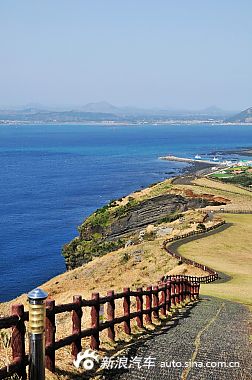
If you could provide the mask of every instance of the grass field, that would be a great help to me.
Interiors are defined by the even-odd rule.
[[[178,266],[178,261],[166,253],[162,248],[164,237],[151,241],[145,241],[138,245],[118,250],[97,258],[81,267],[53,278],[42,286],[56,302],[56,304],[70,302],[74,294],[80,294],[85,298],[90,299],[92,291],[99,292],[103,296],[111,289],[118,291],[127,286],[135,289],[140,286],[145,286],[156,283],[164,274],[189,274],[199,276],[206,275],[202,270],[183,264]],[[252,308],[252,215],[242,215],[220,214],[232,226],[223,231],[182,245],[178,252],[184,256],[211,267],[230,276],[230,280],[226,282],[217,282],[201,285],[201,293],[240,302]],[[170,179],[130,195],[137,200],[141,200],[167,193],[183,194],[187,189],[192,190],[194,194],[212,194],[230,200],[224,208],[239,210],[252,210],[252,192],[237,187],[231,184],[220,183],[206,178],[199,178],[187,185],[173,185]],[[66,347],[57,352],[57,365],[63,372],[58,375],[47,375],[48,380],[77,378],[71,375],[73,369],[70,348]],[[57,325],[56,340],[71,333],[71,313],[64,313],[57,316]],[[25,294],[7,303],[0,304],[0,315],[4,316],[9,313],[11,303],[18,302],[24,303],[27,310],[27,297]],[[102,350],[112,350],[116,348],[108,341],[105,330],[101,335]],[[85,307],[82,322],[82,329],[90,325],[90,310]],[[186,224],[190,222],[192,212],[195,220],[202,216],[202,212],[194,211],[188,211],[184,216]],[[119,338],[119,346],[128,338],[123,336],[122,328],[119,324],[116,328]],[[122,314],[122,303],[119,299],[116,304],[117,316]],[[173,234],[181,232],[176,226],[177,220],[171,223],[174,229]],[[130,197],[126,197],[118,204],[125,205]],[[131,307],[134,312],[137,304],[133,300]],[[83,344],[88,346],[90,340],[84,339]],[[0,349],[0,368],[1,366],[2,353]],[[65,376],[69,370],[69,375]]]
[[[97,258],[83,266],[57,276],[42,285],[42,288],[48,292],[50,297],[54,298],[57,304],[71,302],[74,295],[80,294],[86,299],[91,299],[91,292],[100,292],[101,296],[106,296],[108,290],[113,289],[117,292],[121,292],[123,287],[129,287],[133,290],[141,286],[156,285],[162,276],[169,273],[198,275],[202,277],[206,273],[198,268],[187,265],[178,265],[178,260],[172,257],[162,248],[164,238],[160,238],[153,241],[147,241],[135,246],[124,248]],[[137,339],[139,335],[154,330],[156,325],[159,326],[161,322],[157,321],[153,325],[141,330],[136,328],[136,322],[132,321],[131,328],[132,326],[133,335],[129,337],[124,333],[122,324],[115,326],[117,341],[114,345],[108,338],[106,329],[100,334],[101,344],[101,351],[112,352],[122,349],[125,344]],[[53,375],[48,372],[46,378],[51,380],[56,379],[79,379],[78,374],[80,371],[74,369],[72,362],[71,349],[70,345],[56,351],[56,362],[59,369],[57,375]],[[72,333],[71,313],[67,312],[56,315],[56,340],[60,339]],[[15,300],[0,304],[0,316],[9,315],[10,304],[17,303],[21,303],[25,304],[25,309],[28,310],[27,299],[27,295],[24,294]],[[90,308],[83,308],[82,327],[83,330],[90,327]],[[116,317],[123,316],[123,305],[122,300],[116,300]],[[2,346],[0,336],[0,368],[6,364],[5,351]],[[82,343],[83,347],[89,347],[89,338],[83,338]],[[136,301],[132,298],[131,305],[131,312],[136,311]],[[9,347],[7,355],[11,361],[11,351]],[[6,331],[10,334],[10,328]],[[28,340],[26,345],[28,348]]]
[[[229,228],[219,233],[184,244],[179,249],[179,253],[185,257],[189,258],[213,268],[218,272],[222,272],[231,277],[231,280],[222,283],[216,282],[209,284],[201,285],[201,294],[206,294],[240,302],[244,304],[248,305],[252,308],[252,219],[252,215],[232,215],[226,214],[224,217],[226,221],[232,224]]]

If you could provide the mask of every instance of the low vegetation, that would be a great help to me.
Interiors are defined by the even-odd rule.
[[[210,178],[217,179],[226,183],[228,183],[237,184],[248,188],[252,187],[252,167],[250,166],[238,166],[236,167],[232,167],[223,169],[211,174]]]
[[[109,290],[113,289],[117,292],[128,285],[131,289],[156,283],[164,274],[186,274],[198,276],[206,276],[205,271],[179,262],[166,253],[162,248],[162,244],[165,237],[156,237],[155,230],[169,226],[172,230],[169,236],[185,233],[195,229],[202,230],[214,222],[208,218],[205,219],[206,213],[201,210],[191,210],[183,213],[175,212],[170,214],[154,226],[150,225],[146,228],[146,233],[138,244],[125,248],[123,240],[105,242],[103,238],[113,219],[126,215],[129,209],[136,207],[143,201],[151,197],[170,193],[183,194],[198,196],[211,194],[229,201],[225,208],[232,209],[252,210],[252,193],[246,190],[233,185],[214,181],[208,178],[198,178],[188,185],[174,185],[168,180],[137,192],[119,200],[113,201],[90,216],[80,227],[80,237],[73,239],[64,249],[65,258],[71,260],[75,251],[78,255],[87,258],[87,263],[80,267],[55,277],[42,286],[56,302],[56,304],[71,302],[74,295],[81,294],[83,298],[90,299],[92,291],[98,292],[102,295],[106,295]],[[230,278],[228,282],[206,284],[201,286],[201,293],[241,302],[247,305],[252,305],[252,239],[251,235],[252,215],[236,215],[224,214],[224,219],[232,225],[224,231],[182,245],[179,249],[180,254],[207,265],[215,269],[219,272],[225,272]],[[57,365],[64,370],[58,372],[59,376],[50,375],[51,379],[55,378],[68,379],[65,370],[73,369],[70,349],[67,347],[57,352]],[[57,316],[57,329],[56,340],[71,332],[71,313],[64,313]],[[112,350],[116,348],[103,335],[102,340],[102,350]],[[84,311],[83,320],[83,328],[87,327],[90,322],[90,309]],[[10,303],[2,303],[0,307],[0,314],[5,315],[9,314]],[[27,295],[23,295],[11,302],[24,303],[27,310]],[[85,235],[90,228],[93,237],[89,239]],[[88,346],[89,342],[83,339],[83,347]],[[118,326],[119,332],[118,336],[122,336],[122,327]],[[120,340],[116,343],[120,347]]]
[[[135,239],[132,234],[137,234],[138,230],[142,228],[140,218],[134,226],[135,230],[130,232],[129,224],[136,218],[137,210],[146,208],[147,212],[150,205],[146,206],[143,203],[150,200],[153,205],[156,201],[158,211],[155,216],[154,224],[168,224],[180,219],[183,215],[181,208],[185,207],[181,202],[182,199],[198,198],[198,207],[202,207],[204,203],[215,204],[232,203],[238,193],[231,194],[227,191],[222,191],[222,197],[219,196],[220,191],[217,191],[218,198],[215,191],[211,188],[207,195],[205,186],[185,185],[173,185],[171,178],[160,183],[155,184],[145,189],[138,191],[118,200],[113,200],[107,205],[97,210],[85,220],[79,228],[79,235],[63,247],[63,255],[68,269],[72,269],[82,265],[90,261],[96,257],[118,249],[124,246],[128,239]],[[176,207],[172,209],[170,213],[160,215],[159,206],[161,211],[162,204],[158,206],[158,196],[165,196],[170,197],[181,197],[174,203]],[[190,228],[190,225],[180,224],[183,229]],[[114,228],[116,224],[121,228]],[[120,233],[120,229],[125,232]],[[149,236],[150,240],[154,237]],[[145,239],[148,239],[146,234]],[[135,226],[139,224],[138,228]]]
[[[184,256],[191,259],[214,268],[217,272],[221,272],[228,276],[229,280],[221,283],[217,282],[201,286],[201,293],[219,297],[242,303],[248,305],[252,308],[252,236],[251,232],[252,228],[252,215],[235,215],[225,214],[225,220],[232,225],[225,230],[211,236],[204,237],[200,239],[181,245],[179,249],[179,253]]]
[[[161,219],[159,223],[169,223],[174,221],[184,216],[183,215],[182,213],[181,213],[176,212],[172,213]]]

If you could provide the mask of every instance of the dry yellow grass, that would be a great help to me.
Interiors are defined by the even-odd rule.
[[[149,241],[110,253],[72,271],[60,275],[43,284],[42,288],[48,292],[50,296],[56,300],[56,304],[71,302],[74,295],[80,294],[83,298],[90,299],[92,292],[100,292],[101,296],[106,295],[108,290],[113,289],[118,292],[122,291],[122,287],[130,287],[134,289],[141,286],[154,285],[164,274],[173,273],[188,273],[194,275],[205,275],[204,271],[196,272],[194,267],[179,265],[177,260],[168,255],[166,251],[162,249],[163,237],[154,241]],[[78,370],[74,370],[71,353],[71,347],[68,346],[56,352],[56,361],[58,369],[57,375],[52,375],[47,371],[47,379],[57,379],[55,378],[68,379],[73,378],[78,375]],[[135,336],[130,337],[125,335],[122,329],[122,325],[116,325],[117,337],[117,344],[112,344],[107,337],[107,332],[103,331],[100,336],[101,340],[101,350],[112,351],[122,348],[126,341],[130,342]],[[56,316],[56,340],[71,334],[71,313],[67,312]],[[11,303],[24,303],[27,310],[27,296],[25,294],[10,302],[0,304],[0,314],[8,315]],[[90,327],[90,308],[83,308],[82,329]],[[122,315],[122,300],[116,300],[116,316]],[[5,364],[5,359],[3,355],[3,351],[0,347],[0,367]],[[82,340],[83,348],[89,348],[89,338]],[[135,252],[140,251],[141,261],[137,263]],[[136,311],[136,302],[132,299],[131,308],[132,311]],[[139,333],[134,321],[132,321],[132,328],[135,333]],[[72,373],[65,376],[65,371],[69,371]],[[10,350],[8,352],[10,358]],[[153,329],[153,326],[148,328]]]
[[[196,194],[211,194],[225,198],[229,199],[232,202],[223,208],[232,210],[237,209],[243,210],[244,208],[252,210],[252,192],[245,189],[240,188],[232,184],[227,184],[215,181],[209,178],[205,177],[194,179],[191,185],[186,185],[172,184],[172,179],[168,179],[155,185],[133,193],[128,196],[123,198],[119,204],[126,204],[130,197],[140,201],[148,198],[164,194],[175,193],[183,193],[184,190],[188,189],[192,190]]]
[[[100,292],[101,296],[106,295],[108,290],[113,289],[118,292],[124,287],[130,287],[134,289],[138,287],[154,284],[165,274],[178,274],[205,275],[205,272],[187,265],[178,265],[177,260],[169,256],[162,248],[163,237],[154,241],[144,242],[136,246],[129,247],[100,257],[81,267],[53,278],[42,286],[56,302],[56,304],[71,302],[74,295],[80,294],[84,298],[89,299],[92,292]],[[230,282],[223,283],[214,283],[201,286],[201,292],[207,294],[229,299],[252,305],[252,239],[251,235],[252,215],[224,215],[225,219],[234,224],[228,229],[220,233],[180,246],[180,252],[183,256],[188,257],[214,268],[218,271],[224,272],[233,278]],[[225,207],[236,209],[252,209],[252,193],[232,185],[220,184],[205,178],[195,180],[195,184],[189,185],[171,185],[171,179],[130,195],[139,200],[152,196],[190,189],[197,194],[208,193],[230,199],[232,203]],[[71,334],[71,313],[65,313],[57,316],[57,335],[56,339]],[[57,351],[57,364],[61,369],[73,371],[72,359],[69,347]],[[0,304],[0,316],[8,315],[11,303],[23,302],[27,310],[26,295],[25,294],[10,302]],[[191,219],[191,212],[188,212],[185,218],[185,226],[180,225],[178,221],[173,223],[174,231],[179,233],[181,228],[186,232]],[[114,350],[114,346],[107,340],[105,330],[102,334],[102,348]],[[85,307],[82,328],[89,327],[90,319],[90,310]],[[71,379],[73,374],[67,375],[63,372],[58,376],[46,374],[48,379]],[[117,316],[121,314],[122,308],[121,301],[116,301]],[[122,334],[122,327],[118,325],[117,330],[119,338],[130,339]],[[141,251],[141,261],[137,262],[134,251]],[[83,339],[83,347],[88,346],[89,342]],[[134,311],[136,304],[132,301],[132,310]],[[121,202],[127,202],[129,197],[125,197]],[[199,211],[193,216],[199,218]]]
[[[199,178],[193,181],[194,185],[190,187],[194,191],[201,193],[210,193],[229,199],[231,203],[221,207],[227,210],[252,210],[252,192],[238,187],[234,185],[217,182],[205,177],[203,178]]]
[[[139,201],[141,201],[151,197],[156,197],[154,196],[162,195],[169,192],[172,187],[172,179],[170,178],[156,184],[135,192],[134,192],[127,196],[122,198],[122,200],[117,202],[119,206],[120,205],[124,205],[128,203],[129,199],[129,198],[133,198]]]
[[[230,281],[222,283],[214,283],[202,285],[201,289],[201,293],[228,299],[252,306],[252,236],[251,232],[252,228],[252,215],[235,215],[225,214],[224,217],[228,223],[232,223],[232,226],[222,232],[187,243],[183,245],[179,248],[179,253],[184,256],[211,267],[217,271],[224,273],[233,278]]]
[[[178,267],[178,261],[169,255],[162,249],[162,245],[164,238],[160,238],[153,241],[146,241],[140,244],[109,253],[102,257],[98,257],[92,261],[74,270],[64,273],[53,278],[41,286],[44,290],[48,292],[49,296],[56,300],[56,304],[71,302],[74,295],[80,294],[83,298],[90,299],[92,292],[100,292],[101,296],[106,295],[108,290],[122,291],[122,287],[130,287],[133,289],[142,286],[154,285],[164,275],[170,273],[175,273],[177,268],[179,273],[185,272],[194,275],[197,273],[203,276],[205,272],[200,272],[194,267],[183,265]],[[11,303],[24,303],[27,307],[27,295],[23,294],[14,300],[0,304],[0,315],[8,315]],[[136,257],[140,255],[135,251],[140,251],[141,262],[137,262]]]

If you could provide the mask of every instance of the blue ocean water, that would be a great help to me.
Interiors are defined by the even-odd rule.
[[[88,214],[109,201],[127,194],[132,191],[175,174],[184,168],[186,164],[161,161],[157,157],[167,154],[174,154],[184,156],[192,156],[217,150],[252,146],[252,127],[246,126],[117,126],[47,125],[22,126],[16,125],[1,125],[0,130],[0,301],[8,300],[31,289],[65,270],[64,261],[61,255],[61,246],[77,235],[76,228]]]

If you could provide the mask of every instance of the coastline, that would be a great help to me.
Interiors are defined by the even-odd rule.
[[[218,166],[214,163],[211,163],[203,161],[197,161],[192,160],[187,162],[187,166],[180,170],[180,172],[176,175],[175,176],[166,178],[164,181],[159,181],[158,183],[160,184],[166,180],[169,179],[174,183],[189,184],[192,180],[193,178],[203,176],[206,174],[209,174],[213,166]],[[145,190],[150,189],[152,185],[151,183],[143,190]],[[238,150],[235,152],[239,153],[244,151],[244,149],[242,150]],[[62,274],[66,273],[66,270],[59,273]],[[227,152],[223,151],[222,151],[224,155]],[[51,279],[55,277],[53,275],[53,277]],[[19,297],[19,295],[16,296]],[[4,302],[6,301],[1,301]]]
[[[148,121],[138,122],[130,121],[126,122],[122,121],[113,121],[107,120],[99,122],[93,121],[65,121],[42,121],[26,122],[15,120],[16,121],[4,122],[0,122],[0,126],[11,126],[15,127],[20,126],[35,126],[33,127],[44,125],[52,125],[57,126],[64,125],[97,126],[149,126],[162,126],[166,125],[175,126],[187,126],[189,127],[194,125],[209,126],[252,126],[252,123],[238,122],[233,123],[229,122],[216,122],[205,120],[187,120],[183,121],[179,120],[175,120],[155,121],[156,122]]]
[[[172,156],[162,156],[158,158],[161,160],[162,160],[174,162],[182,162],[195,164],[193,163],[199,163],[211,165],[215,166],[218,165],[219,162],[213,162],[209,160],[195,159],[179,157],[171,155]]]

